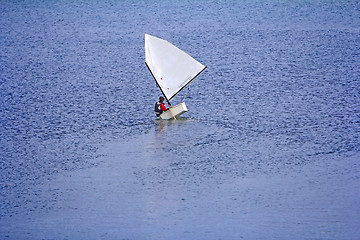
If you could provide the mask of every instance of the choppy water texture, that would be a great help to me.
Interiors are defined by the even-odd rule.
[[[0,1],[0,239],[358,239],[360,220],[360,140],[360,6],[358,1],[284,1],[247,0],[235,1],[123,1]],[[184,98],[190,111],[177,121],[156,121],[152,107],[160,93],[144,63],[144,32],[169,40],[209,67],[191,86],[173,100],[173,105]]]

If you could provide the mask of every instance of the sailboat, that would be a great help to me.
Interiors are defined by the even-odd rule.
[[[168,111],[164,112],[160,115],[161,119],[173,119],[188,111],[185,102],[180,103],[173,107],[171,107],[170,100],[187,86],[202,72],[207,68],[205,66],[193,58],[188,54],[167,41],[157,37],[145,34],[145,63],[161,91],[168,103],[170,107]]]

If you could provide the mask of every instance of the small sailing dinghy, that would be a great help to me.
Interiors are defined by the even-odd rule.
[[[169,105],[171,106],[170,100],[192,82],[200,73],[207,68],[186,53],[167,41],[147,34],[145,34],[145,62],[148,68]],[[187,108],[184,102],[170,108],[168,111],[164,112],[160,115],[160,119],[174,119],[187,111]]]

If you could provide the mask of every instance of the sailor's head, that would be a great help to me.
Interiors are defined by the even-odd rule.
[[[163,102],[165,100],[164,97],[160,96],[159,99],[160,102]]]

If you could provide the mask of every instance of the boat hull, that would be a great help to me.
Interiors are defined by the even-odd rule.
[[[186,106],[184,102],[173,107],[167,111],[162,113],[160,116],[161,119],[168,120],[174,118],[174,116],[177,117],[183,114],[188,111]]]

